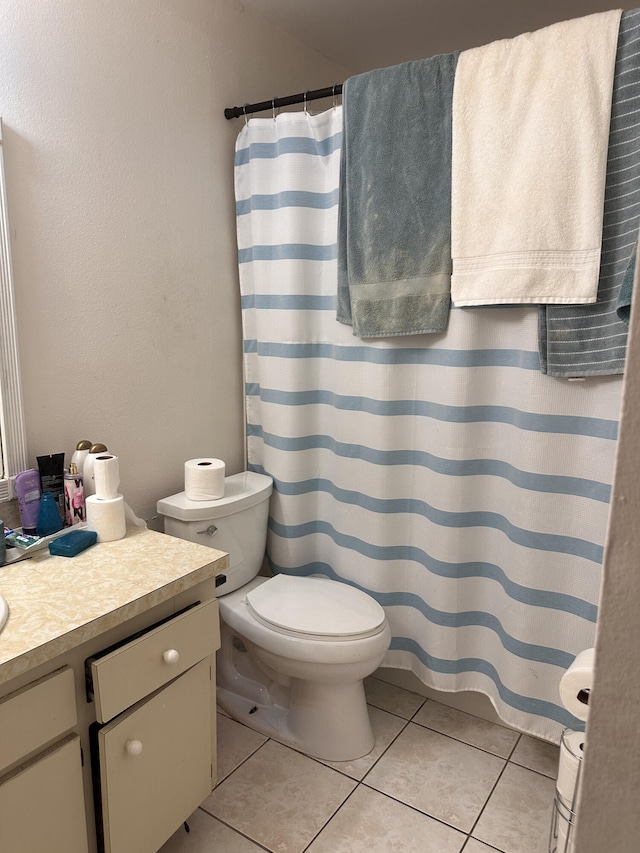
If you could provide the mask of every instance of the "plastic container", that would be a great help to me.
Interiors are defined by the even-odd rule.
[[[36,528],[38,537],[46,537],[61,530],[65,526],[59,512],[57,503],[54,494],[49,492],[44,492],[41,499]]]
[[[26,534],[35,535],[41,498],[41,488],[39,471],[35,469],[29,469],[18,474],[15,480],[15,486],[18,502],[22,531]]]
[[[84,490],[82,474],[78,473],[75,462],[71,462],[69,471],[65,472],[64,479],[65,524],[69,527],[82,522],[86,520]]]
[[[50,554],[59,556],[72,557],[96,543],[97,539],[97,533],[91,530],[83,529],[81,530],[73,530],[49,543],[49,550]]]
[[[44,456],[38,456],[37,459],[40,476],[42,491],[53,494],[62,521],[64,522],[64,453],[57,453]]]
[[[88,440],[80,440],[77,444],[74,452],[71,458],[71,463],[75,463],[78,474],[83,475],[84,469],[84,465],[86,458],[90,451],[92,444],[92,442]]]

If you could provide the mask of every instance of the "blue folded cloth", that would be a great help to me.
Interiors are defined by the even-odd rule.
[[[596,303],[582,306],[541,306],[539,310],[538,337],[541,370],[549,375],[575,377],[595,375],[612,375],[624,372],[628,328],[622,316],[628,309],[623,307],[621,316],[618,303],[632,254],[637,241],[640,222],[640,62],[640,9],[622,13],[619,31],[614,76],[605,191],[602,250]],[[631,281],[627,283],[629,304],[634,264],[631,264]]]
[[[443,331],[447,324],[450,299],[451,265],[451,125],[453,86],[458,52],[368,72],[348,79],[343,88],[343,133],[338,234],[338,287],[337,320],[352,325],[355,336],[373,338]]]

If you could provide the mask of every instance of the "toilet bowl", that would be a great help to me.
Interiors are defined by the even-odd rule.
[[[370,595],[350,585],[322,577],[304,577],[282,574],[271,577],[258,576],[265,551],[271,478],[251,471],[225,478],[225,497],[213,502],[189,501],[183,493],[158,501],[158,512],[165,517],[165,533],[205,544],[229,553],[229,569],[223,574],[218,591],[221,626],[221,647],[217,655],[217,697],[219,705],[235,719],[262,733],[315,757],[335,761],[353,760],[371,751],[374,741],[362,681],[379,666],[390,644],[390,631],[383,609]]]

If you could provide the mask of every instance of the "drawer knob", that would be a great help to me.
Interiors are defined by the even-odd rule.
[[[125,748],[127,753],[132,756],[137,756],[141,754],[143,750],[143,745],[140,740],[134,739],[126,742]]]
[[[179,660],[180,656],[178,651],[175,649],[170,649],[163,652],[162,657],[165,663],[170,664],[176,664]]]

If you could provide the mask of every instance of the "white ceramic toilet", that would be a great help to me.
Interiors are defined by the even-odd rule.
[[[229,552],[229,570],[217,578],[222,640],[217,657],[217,695],[220,706],[236,719],[307,754],[327,760],[346,761],[368,754],[374,743],[362,681],[380,665],[390,643],[390,631],[383,609],[372,597],[350,585],[321,577],[300,577],[281,574],[271,578],[258,576],[265,552],[271,477],[247,471],[226,478],[224,497],[215,501],[191,501],[183,492],[158,501],[157,510],[165,519],[165,533]]]

